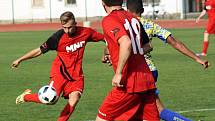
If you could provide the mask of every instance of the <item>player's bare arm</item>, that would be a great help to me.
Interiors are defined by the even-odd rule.
[[[203,10],[199,16],[196,20],[196,23],[198,23],[202,17],[206,14],[206,10]]]
[[[119,56],[117,68],[114,76],[112,80],[112,86],[122,87],[124,86],[120,84],[120,83],[122,76],[122,71],[130,55],[131,51],[131,42],[130,38],[126,35],[125,35],[121,37],[118,41],[120,47],[119,52]]]
[[[167,39],[168,44],[170,44],[170,45],[181,53],[193,59],[194,60],[198,63],[202,65],[203,65],[203,66],[205,69],[209,67],[209,62],[206,60],[202,60],[200,57],[196,56],[194,52],[193,52],[185,46],[182,42],[177,40],[171,36],[170,35]]]
[[[17,68],[22,61],[37,57],[41,55],[42,53],[40,49],[41,48],[38,48],[34,49],[30,51],[21,57],[12,62],[11,67],[13,68]]]

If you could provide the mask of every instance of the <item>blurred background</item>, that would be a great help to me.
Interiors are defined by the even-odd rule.
[[[41,22],[52,22],[57,21],[61,13],[65,11],[71,11],[75,14],[76,18],[80,21],[88,21],[99,20],[106,15],[101,4],[101,0],[0,0],[0,24],[26,23],[26,22],[30,23]],[[148,18],[155,19],[194,19],[199,15],[203,8],[203,4],[204,0],[143,0],[145,10],[146,11],[142,14]]]
[[[37,47],[46,41],[48,37],[52,35],[57,29],[62,28],[59,19],[60,14],[66,11],[72,11],[75,15],[79,25],[84,24],[86,27],[88,25],[102,33],[100,23],[102,18],[106,15],[100,0],[0,0],[0,55],[0,105],[1,109],[0,114],[0,121],[54,121],[66,103],[66,100],[60,99],[56,105],[40,105],[32,103],[16,106],[15,101],[16,97],[24,90],[28,88],[35,92],[42,86],[47,84],[49,77],[49,71],[51,63],[56,55],[54,51],[39,58],[27,61],[19,66],[21,67],[15,70],[10,68],[10,65],[14,60],[30,50]],[[157,86],[160,92],[160,96],[166,107],[174,111],[180,112],[184,116],[194,121],[215,121],[215,86],[214,82],[215,76],[215,70],[214,66],[215,60],[215,41],[210,41],[210,45],[207,57],[202,58],[209,60],[212,66],[206,71],[198,64],[174,50],[171,46],[168,46],[158,39],[153,41],[153,52],[151,53],[159,70],[159,79]],[[207,15],[200,23],[196,23],[195,19],[201,12],[204,4],[202,0],[143,0],[145,11],[143,14],[144,17],[152,19],[161,26],[170,30],[173,35],[181,41],[194,52],[201,52],[204,29],[207,19]],[[98,109],[108,91],[112,88],[111,81],[113,74],[112,68],[101,63],[101,59],[103,51],[104,43],[88,43],[85,51],[83,63],[85,78],[85,91],[74,113],[71,117],[69,121],[93,121],[97,114]],[[215,40],[215,36],[211,36],[210,40]],[[125,8],[126,3],[122,4]]]

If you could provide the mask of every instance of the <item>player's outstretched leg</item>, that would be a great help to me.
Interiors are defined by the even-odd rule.
[[[177,113],[167,109],[165,109],[161,111],[160,114],[160,119],[167,121],[193,121],[191,120],[186,118]]]
[[[30,89],[26,89],[25,91],[16,98],[16,104],[20,104],[25,102],[24,97],[25,95],[30,94],[31,94],[31,90]]]
[[[34,93],[36,94],[31,94],[31,90],[30,89],[26,89],[23,93],[16,98],[16,104],[20,104],[26,102],[30,102],[41,103],[41,102],[38,97],[38,94]]]
[[[69,95],[69,100],[67,104],[62,111],[60,115],[61,116],[59,116],[57,121],[67,121],[73,112],[75,108],[75,107],[77,104],[81,96],[81,93],[79,91],[75,91],[70,94]]]

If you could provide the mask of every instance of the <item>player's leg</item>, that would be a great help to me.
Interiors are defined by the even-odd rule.
[[[164,106],[160,99],[158,95],[156,95],[156,103],[159,113],[159,114],[164,110]]]
[[[204,33],[203,49],[202,50],[202,56],[206,56],[209,44],[209,34],[206,30]]]
[[[160,114],[160,119],[164,120],[165,121],[173,121],[177,120],[186,121],[192,121],[189,119],[184,117],[178,113],[175,112],[165,108],[160,99],[158,95],[156,97],[156,103],[158,110]]]
[[[43,103],[39,100],[39,98],[37,93],[32,93],[31,95],[31,90],[30,89],[26,89],[23,93],[16,98],[16,104],[20,104],[26,102]]]
[[[59,118],[58,116],[58,121],[67,121],[72,114],[75,108],[75,107],[79,101],[80,98],[82,93],[83,93],[84,84],[84,80],[82,77],[82,79],[74,81],[70,81],[65,84],[63,90],[63,94],[64,98],[68,99],[68,103],[65,106],[61,112]]]
[[[207,54],[207,52],[209,44],[209,32],[208,34],[207,30],[205,30],[204,35],[203,45],[202,52],[200,53],[195,54],[198,56],[206,56]]]
[[[178,113],[175,112],[165,108],[163,104],[160,99],[158,94],[159,94],[157,90],[155,94],[156,94],[156,104],[160,115],[160,119],[164,120],[165,121],[173,121],[177,120],[188,121],[192,121],[189,119],[184,117]]]
[[[25,91],[16,98],[16,104],[20,104],[26,102],[25,98],[23,98],[27,95],[30,95],[31,94],[31,90],[30,89],[26,89]]]
[[[31,91],[30,89],[26,89],[23,93],[16,98],[16,104],[20,104],[25,102],[29,102],[42,103],[39,99],[38,94],[36,93],[32,93],[31,95]],[[54,81],[53,86],[55,89],[57,93],[58,96],[58,98],[61,92],[64,80],[61,79],[63,78],[61,78],[56,76],[54,77],[53,77],[49,80],[52,80],[49,82]],[[52,103],[52,105],[56,103],[57,101],[57,99],[55,103]],[[58,80],[61,80],[60,82],[60,84]]]
[[[57,94],[59,98],[60,93],[62,92],[62,88],[65,82],[67,82],[62,76],[59,69],[57,67],[55,70],[55,68],[51,70],[50,80],[51,81],[49,82],[54,81],[53,86],[55,89],[57,93]],[[42,103],[39,99],[38,94],[36,93],[31,94],[31,90],[28,89],[26,90],[20,95],[16,98],[16,104],[19,104],[25,102],[29,102]]]
[[[36,93],[32,93],[31,95],[31,90],[30,89],[26,89],[23,93],[16,98],[16,104],[20,104],[26,102],[43,103],[39,100],[38,94]],[[56,103],[57,101],[54,103],[52,103],[52,105]]]
[[[167,121],[173,121],[177,119],[183,119],[185,121],[192,121],[184,117],[177,113],[170,110],[166,109],[165,108],[159,97],[159,92],[157,88],[155,92],[156,98],[156,105],[160,115],[160,119]],[[154,71],[152,71],[153,76],[155,80],[156,81],[157,81],[158,75],[158,71],[156,70]]]
[[[41,103],[43,103],[39,100],[38,95],[37,93],[32,93],[34,94],[26,94],[24,97],[24,102],[30,102]]]
[[[60,115],[58,119],[58,121],[67,121],[73,112],[75,108],[75,107],[77,104],[81,96],[81,92],[77,91],[75,91],[71,93],[70,92],[68,102],[65,106]]]

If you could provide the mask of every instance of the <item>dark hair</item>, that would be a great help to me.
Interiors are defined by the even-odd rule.
[[[110,7],[111,6],[122,6],[123,2],[123,0],[102,0],[106,5]]]
[[[127,9],[132,12],[137,13],[143,13],[144,11],[143,4],[142,0],[127,0],[127,4],[125,5],[127,5]]]
[[[67,12],[62,13],[60,17],[61,24],[65,24],[70,20],[74,20],[75,22],[75,18],[73,13],[69,11],[65,11]]]

